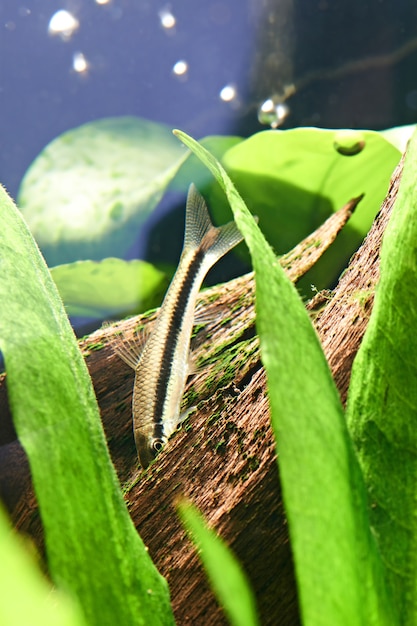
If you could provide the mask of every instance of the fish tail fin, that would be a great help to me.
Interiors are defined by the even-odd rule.
[[[243,240],[243,238],[234,221],[232,221],[220,227],[215,227],[212,223],[205,200],[192,183],[187,198],[184,250],[200,250],[206,253],[207,260],[209,265],[213,265],[230,250]]]

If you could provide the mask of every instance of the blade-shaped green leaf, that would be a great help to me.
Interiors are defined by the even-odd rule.
[[[0,599],[0,625],[5,626],[21,626],[25,624],[32,626],[82,626],[86,624],[79,608],[60,592],[52,589],[50,584],[47,584],[35,562],[30,556],[22,542],[9,527],[2,509],[0,509],[0,586],[1,590]]]
[[[180,131],[175,131],[180,138],[209,168],[225,192],[232,207],[236,222],[250,250],[255,271],[257,328],[260,336],[262,359],[267,372],[272,421],[277,445],[281,480],[295,563],[301,610],[304,626],[392,625],[396,623],[385,584],[384,572],[370,528],[367,505],[367,497],[360,470],[348,433],[340,401],[325,358],[313,327],[295,288],[288,279],[223,168],[202,146]]]
[[[100,262],[92,261],[80,261],[51,268],[51,273],[65,306],[68,315],[97,318],[121,317],[146,311],[159,305],[168,285],[168,280],[165,274],[149,263],[139,260],[126,261],[116,258],[107,258]]]
[[[212,183],[212,178],[206,167],[202,164],[200,160],[192,154],[188,153],[190,155],[184,161],[172,181],[170,188],[179,191],[187,192],[191,181],[192,181],[198,189],[202,189]],[[215,135],[208,136],[200,140],[200,143],[212,154],[220,161],[226,152],[243,141],[243,137],[233,136],[224,136]]]
[[[0,265],[1,269],[0,292],[0,348],[5,358],[8,392],[14,422],[18,436],[28,455],[44,528],[49,569],[54,582],[74,594],[80,602],[89,625],[135,624],[140,625],[173,623],[166,582],[157,572],[128,514],[109,455],[90,378],[51,276],[21,216],[4,190],[0,187]]]
[[[197,546],[199,556],[203,564],[213,589],[230,622],[234,626],[255,626],[259,623],[256,612],[255,601],[248,581],[236,559],[218,535],[206,525],[205,521],[201,514],[189,501],[179,501],[176,506],[181,519],[193,542]]]
[[[402,624],[411,626],[417,623],[417,431],[416,426],[417,404],[417,340],[415,329],[417,318],[417,135],[415,132],[408,148],[399,190],[382,244],[380,266],[380,278],[371,317],[361,346],[353,365],[348,402],[348,424],[356,445],[368,487],[372,513],[371,520],[389,576],[395,599],[402,615]]]
[[[167,126],[134,117],[120,117],[97,120],[66,132],[47,145],[29,168],[20,186],[18,203],[30,228],[48,263],[51,266],[82,259],[98,260],[110,256],[123,256],[135,240],[141,226],[160,200],[165,190],[184,158],[184,152]]]

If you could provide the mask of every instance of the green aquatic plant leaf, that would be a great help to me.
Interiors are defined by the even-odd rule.
[[[53,589],[50,583],[45,580],[33,556],[30,552],[31,544],[17,536],[8,525],[4,512],[0,508],[0,551],[1,555],[0,566],[0,625],[5,626],[21,626],[25,624],[32,626],[87,626],[80,610],[75,603],[62,593]]]
[[[139,260],[126,261],[116,258],[108,258],[99,262],[86,260],[57,266],[51,269],[51,273],[65,306],[68,315],[96,318],[122,317],[143,312],[160,305],[168,284],[168,279],[166,275],[149,263]]]
[[[397,623],[386,586],[384,570],[370,526],[366,492],[361,471],[352,446],[337,391],[319,341],[298,293],[286,275],[224,169],[203,147],[181,131],[175,131],[181,140],[203,161],[213,174],[228,198],[237,224],[250,250],[255,272],[256,288],[256,323],[261,345],[261,355],[267,374],[272,423],[276,440],[279,468],[295,566],[301,613],[304,626],[349,626],[353,624],[392,626]]]
[[[368,231],[386,193],[391,175],[401,156],[400,151],[378,133],[373,131],[342,131],[313,128],[299,128],[282,131],[278,130],[261,131],[226,151],[221,161],[249,209],[259,217],[259,222],[269,243],[279,255],[288,251],[323,222],[333,212],[341,208],[347,201],[364,193],[364,198],[333,246],[327,251],[309,274],[306,283],[314,283],[317,288],[326,287],[335,280]],[[221,223],[229,219],[230,209],[218,186],[214,185],[208,198],[215,218]]]
[[[380,276],[372,313],[364,338],[353,365],[347,408],[348,425],[355,443],[367,484],[371,506],[371,522],[386,566],[394,597],[402,617],[402,624],[411,626],[417,623],[417,503],[416,496],[417,474],[417,434],[416,425],[417,403],[417,339],[414,329],[417,322],[417,190],[417,133],[414,133],[407,151],[402,177],[390,220],[385,232],[380,255]]]
[[[166,581],[159,575],[134,527],[126,507],[109,454],[90,377],[54,283],[25,222],[4,189],[0,187],[0,263],[1,269],[0,300],[8,305],[0,308],[0,349],[4,355],[9,399],[14,423],[19,439],[27,454],[44,529],[49,572],[54,583],[74,596],[80,604],[89,626],[172,624],[173,620]]]
[[[189,501],[179,501],[176,506],[182,522],[198,550],[199,557],[202,562],[214,591],[231,624],[235,626],[257,626],[259,623],[256,610],[255,600],[247,578],[236,559],[223,541],[214,531],[209,528],[200,512]]]
[[[396,147],[402,154],[406,149],[407,145],[415,130],[417,126],[416,124],[410,124],[397,127],[390,128],[379,132],[382,136]]]
[[[207,169],[195,155],[188,153],[189,156],[185,158],[177,173],[173,179],[170,188],[179,191],[187,193],[191,180],[199,190],[203,190],[212,183],[212,178]],[[220,160],[226,152],[243,141],[243,137],[233,136],[224,136],[215,135],[208,136],[200,140],[200,144],[204,146],[215,157]]]
[[[65,132],[45,147],[26,172],[19,189],[18,204],[49,266],[85,259],[99,260],[110,256],[123,256],[135,240],[141,226],[160,200],[166,188],[182,162],[185,152],[172,136],[170,127],[132,116],[97,120]]]

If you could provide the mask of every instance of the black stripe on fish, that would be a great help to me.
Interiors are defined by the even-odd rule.
[[[153,417],[154,429],[153,436],[158,439],[162,439],[164,434],[164,424],[162,420],[164,403],[166,398],[169,380],[175,373],[172,373],[173,361],[178,339],[184,319],[184,313],[193,288],[194,283],[205,257],[205,248],[201,247],[196,250],[194,258],[190,263],[182,283],[169,325],[166,342],[161,361],[161,369],[156,391],[156,399],[154,405],[154,412]]]

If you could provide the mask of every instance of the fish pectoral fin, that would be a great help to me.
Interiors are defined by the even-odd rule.
[[[188,408],[181,412],[178,419],[176,428],[179,428],[185,420],[189,417],[191,413],[195,412],[198,408],[196,406],[192,406]]]
[[[164,435],[168,438],[177,430],[190,414],[196,410],[196,406],[193,406],[186,409],[178,416],[174,418],[164,421]]]
[[[120,358],[128,365],[135,370],[148,337],[149,332],[143,330],[131,337],[127,337],[125,331],[120,331],[117,334],[117,325],[116,328],[116,334],[113,332],[110,343],[113,350],[117,355]],[[109,327],[112,325],[105,322],[104,327]]]
[[[187,377],[191,376],[198,373],[202,368],[197,363],[197,358],[196,354],[190,351],[187,366]]]
[[[197,410],[197,407],[195,406],[191,406],[181,413],[178,420],[177,428],[186,420],[189,415]]]
[[[200,363],[198,363],[198,358],[195,352],[190,351],[188,360],[187,365],[187,377],[193,376],[201,373],[207,370],[208,364],[207,360],[202,359]]]

